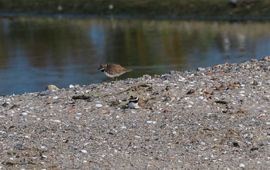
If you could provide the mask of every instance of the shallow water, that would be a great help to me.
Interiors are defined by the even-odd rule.
[[[97,67],[102,63],[118,63],[134,70],[121,78],[136,77],[146,74],[159,74],[168,72],[171,70],[187,70],[228,62],[241,62],[253,58],[260,58],[270,54],[270,23],[258,23],[252,22],[240,23],[218,22],[174,21],[159,20],[159,21],[148,20],[122,19],[121,20],[109,19],[77,18],[15,17],[17,18],[0,18],[0,95],[13,94],[17,94],[44,90],[47,84],[54,84],[60,87],[66,87],[70,84],[88,84],[101,82],[107,79],[103,73],[97,71]]]

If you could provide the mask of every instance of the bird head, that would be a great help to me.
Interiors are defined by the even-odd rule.
[[[139,99],[138,97],[130,96],[129,101],[130,102],[136,103],[140,100]]]
[[[107,64],[101,64],[98,69],[99,70],[103,72],[104,72],[105,68],[106,70]]]

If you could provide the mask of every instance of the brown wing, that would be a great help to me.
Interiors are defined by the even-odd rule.
[[[116,64],[108,64],[107,67],[106,71],[111,74],[118,74],[127,72],[128,70],[120,65]]]

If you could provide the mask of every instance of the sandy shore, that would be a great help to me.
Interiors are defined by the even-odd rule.
[[[186,72],[173,72],[159,76],[146,76],[138,78],[72,88],[13,96],[0,96],[0,169],[112,169],[206,169],[267,169],[270,165],[270,56],[259,61],[255,60],[239,64],[229,64],[219,65],[209,68],[200,68],[196,71]],[[140,97],[145,103],[144,107],[137,109],[126,108],[127,101],[131,95]]]

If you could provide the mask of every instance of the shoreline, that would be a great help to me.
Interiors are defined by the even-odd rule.
[[[266,0],[257,1],[247,0],[243,0],[239,1],[235,4],[229,3],[229,0],[215,1],[217,0],[200,1],[180,0],[182,1],[174,0],[170,0],[163,2],[156,3],[155,0],[136,0],[125,1],[117,0],[113,1],[107,0],[92,0],[91,2],[84,0],[52,0],[36,2],[35,0],[21,0],[14,2],[4,0],[0,0],[0,13],[7,16],[11,14],[15,15],[19,14],[28,15],[60,15],[82,15],[104,17],[112,16],[118,18],[118,17],[127,16],[133,18],[166,19],[210,20],[245,21],[250,20],[265,21],[270,19],[270,9],[269,11],[270,2]]]
[[[173,20],[186,21],[204,21],[231,22],[266,22],[270,21],[270,16],[195,16],[197,15],[191,16],[172,16],[168,15],[158,16],[136,15],[127,15],[123,14],[115,15],[106,14],[102,15],[94,14],[89,14],[67,13],[33,13],[29,12],[29,13],[25,12],[19,13],[10,13],[0,12],[0,18],[9,18],[11,19],[17,17],[49,18],[61,18],[82,19],[87,19],[92,18],[94,19],[99,18],[123,20],[127,19],[136,20],[155,20],[159,21],[166,20],[170,20],[175,21]]]
[[[205,68],[199,68],[195,71],[187,71],[183,72],[173,71],[167,74],[152,76],[146,75],[142,77],[85,86],[76,86],[72,88],[10,96],[0,96],[0,155],[1,159],[0,168],[21,168],[32,169],[36,168],[55,169],[113,168],[128,169],[162,168],[169,169],[194,169],[198,168],[223,169],[229,168],[266,169],[270,164],[270,140],[269,136],[270,120],[270,56],[260,60],[253,60],[238,64],[222,64]],[[145,102],[145,106],[138,109],[128,109],[126,105],[130,96],[137,96]]]

